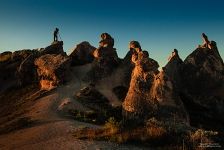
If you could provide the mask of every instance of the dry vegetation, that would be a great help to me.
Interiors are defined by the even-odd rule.
[[[113,118],[109,118],[105,123],[105,125],[101,128],[96,129],[90,128],[83,128],[76,130],[73,134],[75,138],[82,139],[101,140],[105,140],[114,142],[122,144],[125,143],[129,143],[136,144],[140,146],[146,146],[155,147],[159,149],[165,149],[163,148],[175,150],[183,149],[187,150],[198,149],[209,149],[205,147],[200,147],[200,142],[206,143],[210,143],[214,142],[213,138],[218,135],[218,132],[208,131],[201,129],[196,130],[187,126],[183,124],[171,123],[167,123],[161,122],[153,118],[149,119],[145,125],[140,127],[132,128],[127,129],[123,127],[124,122],[118,122]]]

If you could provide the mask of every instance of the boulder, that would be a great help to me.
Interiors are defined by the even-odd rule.
[[[37,72],[40,82],[41,89],[46,90],[50,90],[55,88],[60,84],[66,82],[69,78],[70,65],[70,61],[68,56],[64,56],[60,54],[59,55],[55,54],[47,54],[40,57],[35,60],[35,64],[37,67]]]

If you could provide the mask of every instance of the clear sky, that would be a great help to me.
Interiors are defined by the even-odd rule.
[[[12,51],[22,49],[31,49],[45,47],[53,41],[52,33],[55,27],[59,27],[61,37],[64,42],[64,49],[68,54],[71,48],[83,41],[88,41],[97,48],[100,34],[107,31],[115,40],[115,46],[120,57],[124,57],[128,50],[128,41],[135,40],[139,41],[144,49],[149,51],[150,57],[158,61],[161,66],[165,65],[168,56],[174,48],[178,49],[182,60],[195,49],[197,45],[202,43],[201,37],[201,33],[205,32],[211,40],[215,40],[217,42],[222,58],[224,58],[224,0],[0,0],[0,52],[11,50]]]

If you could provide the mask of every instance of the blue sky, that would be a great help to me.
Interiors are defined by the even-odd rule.
[[[69,53],[71,48],[83,41],[88,41],[94,46],[98,46],[99,37],[101,33],[106,32],[110,33],[115,38],[115,46],[120,57],[124,57],[128,50],[128,44],[131,40],[135,40],[139,41],[144,49],[149,51],[150,57],[158,61],[162,67],[166,64],[168,56],[174,48],[178,49],[182,60],[195,49],[202,42],[200,33],[205,32],[211,40],[215,40],[217,42],[222,58],[224,58],[224,2],[221,0],[161,0],[118,0],[109,1],[97,0],[0,0],[0,52],[11,50],[12,51],[22,49],[31,49],[45,47],[53,41],[52,33],[55,27],[59,27],[61,37],[64,42],[64,50]]]

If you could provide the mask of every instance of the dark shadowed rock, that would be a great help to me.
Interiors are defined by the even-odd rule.
[[[186,107],[190,114],[191,119],[193,124],[213,127],[220,126],[220,122],[223,127],[224,121],[223,117],[218,117],[224,115],[224,95],[221,93],[224,93],[224,66],[223,61],[219,53],[215,42],[211,41],[210,43],[204,43],[204,45],[200,47],[195,50],[185,59],[184,64],[182,71],[182,78],[185,89],[181,94],[182,99],[184,102]]]
[[[168,76],[171,82],[172,82],[175,89],[176,90],[180,90],[182,87],[181,74],[180,76],[181,70],[181,66],[182,68],[183,62],[181,58],[180,58],[177,50],[175,48],[171,55],[170,57],[169,55],[168,62],[164,68],[165,71],[167,76]]]
[[[155,76],[152,87],[150,91],[150,96],[153,100],[158,102],[158,109],[156,113],[155,112],[155,116],[161,120],[171,121],[172,122],[175,118],[175,122],[180,122],[189,124],[189,117],[187,112],[183,104],[183,103],[175,89],[173,84],[167,73],[165,68],[163,68],[160,72],[160,73]]]
[[[224,66],[223,61],[220,55],[216,46],[217,45],[213,45],[212,49],[206,48],[208,47],[202,48],[198,48],[191,53],[184,61],[183,76],[186,86],[190,92],[195,93],[203,93],[211,90],[220,86],[222,86],[224,79]]]
[[[120,101],[124,101],[125,98],[127,94],[128,90],[129,89],[125,86],[118,86],[113,88],[113,93],[115,93],[115,94]]]
[[[108,99],[104,96],[98,91],[93,87],[90,86],[86,87],[85,87],[81,89],[77,94],[76,92],[75,98],[76,98],[81,102],[87,106],[91,108],[92,108],[96,109],[97,106],[97,110],[100,105],[108,105],[109,103]]]
[[[35,60],[35,64],[37,67],[37,71],[40,82],[41,89],[48,90],[50,90],[56,87],[60,84],[63,83],[68,80],[69,71],[70,65],[70,61],[68,56],[64,56],[60,54],[59,55],[53,54],[48,54],[44,55]]]
[[[94,50],[93,54],[94,58],[94,60],[92,64],[92,68],[89,73],[88,71],[86,78],[85,76],[84,80],[90,82],[95,82],[101,79],[110,75],[118,66],[120,62],[120,59],[119,59],[115,48],[111,47],[111,44],[108,44],[106,41],[105,45],[100,45],[100,47]]]
[[[45,48],[40,50],[41,55],[50,54],[61,54],[65,55],[65,53],[63,49],[63,41],[54,41],[51,45]]]
[[[83,42],[77,45],[69,56],[71,59],[71,65],[74,66],[79,65],[83,65],[89,63],[90,63],[94,60],[93,53],[93,52],[96,48],[90,45],[89,42]]]
[[[37,83],[38,80],[36,67],[34,63],[35,59],[39,57],[40,55],[38,51],[37,50],[33,50],[32,54],[31,54],[22,61],[17,69],[17,71],[16,75],[18,76],[19,80],[19,85],[23,86],[28,85],[33,83]]]
[[[1,71],[0,78],[0,91],[5,90],[12,87],[17,87],[21,85],[21,77],[22,76],[18,75],[18,70],[20,67],[21,63],[31,55],[35,52],[32,50],[19,50],[21,51],[16,51],[12,53],[10,52],[2,53],[0,56],[1,61],[0,62],[0,73]],[[32,68],[28,68],[31,69],[28,71],[32,71]],[[25,73],[24,76],[28,77]],[[33,81],[32,79],[31,83]]]

